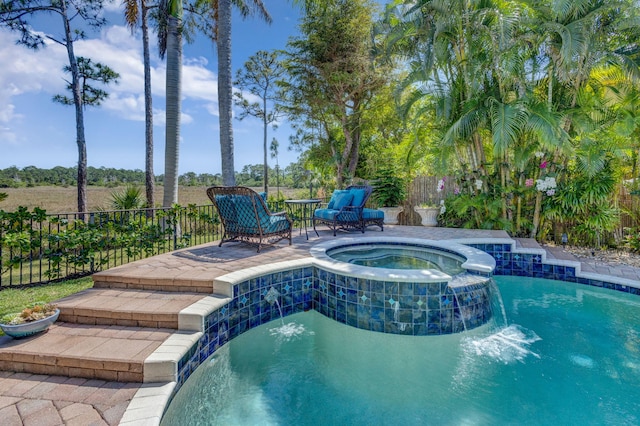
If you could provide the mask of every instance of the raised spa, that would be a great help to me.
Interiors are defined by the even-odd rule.
[[[380,244],[357,244],[336,247],[327,251],[327,255],[333,259],[366,267],[393,269],[437,270],[453,276],[465,271],[461,266],[466,259],[451,253],[422,246],[406,245],[395,245],[382,243]]]
[[[456,333],[474,328],[486,323],[492,316],[490,298],[491,276],[496,261],[485,252],[453,242],[389,237],[383,238],[344,238],[320,244],[311,249],[317,271],[317,299],[316,309],[327,316],[333,317],[332,306],[344,299],[353,299],[357,310],[357,327],[386,333],[419,335]],[[348,288],[346,295],[341,288]]]

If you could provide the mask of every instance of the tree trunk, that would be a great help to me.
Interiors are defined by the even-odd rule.
[[[536,193],[534,213],[532,228],[530,237],[535,239],[537,234],[540,223],[540,217],[542,198],[542,191],[537,191]]]
[[[150,56],[148,21],[146,0],[141,0],[141,22],[143,46],[144,78],[145,106],[145,185],[146,191],[147,207],[152,208],[155,206],[155,198],[154,194],[155,186],[155,179],[153,167],[153,153],[154,149],[153,132],[153,115],[152,104],[151,81]]]
[[[87,211],[87,198],[86,194],[87,180],[87,162],[86,143],[84,129],[84,122],[81,86],[77,62],[74,51],[73,41],[73,37],[67,12],[66,0],[61,0],[60,6],[62,10],[62,16],[65,30],[66,46],[72,78],[72,90],[75,110],[76,122],[76,140],[78,151],[77,182],[77,203],[78,212],[83,213]]]
[[[232,126],[232,80],[231,76],[232,72],[231,53],[231,0],[218,0],[218,36],[217,40],[218,54],[218,94],[220,137],[222,171],[223,185],[228,186],[235,186],[234,155],[233,133]]]
[[[263,145],[264,155],[263,170],[264,188],[264,192],[268,195],[268,162],[267,157],[268,153],[267,134],[268,127],[267,112],[267,104],[266,100],[267,96],[266,90],[263,97],[263,127],[264,125],[263,134]]]
[[[182,39],[182,20],[170,15],[168,19],[167,49],[166,92],[166,131],[165,154],[165,167],[164,186],[163,207],[169,207],[178,202],[178,176],[179,154],[181,99]]]

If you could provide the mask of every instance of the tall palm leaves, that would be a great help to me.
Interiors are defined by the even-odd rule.
[[[584,102],[585,89],[595,67],[604,63],[626,63],[623,47],[637,42],[637,35],[629,24],[633,15],[625,12],[632,2],[624,0],[529,0],[448,2],[441,0],[400,1],[387,10],[388,51],[404,54],[409,60],[410,70],[403,87],[416,94],[405,98],[412,100],[429,99],[436,109],[442,130],[441,151],[467,171],[466,182],[481,181],[483,191],[502,197],[502,219],[511,218],[514,201],[520,207],[521,197],[540,174],[554,175],[568,171],[568,162],[582,162],[592,168],[605,165],[604,161],[596,161],[586,144],[587,134],[597,128],[596,123],[602,124],[601,106]],[[536,191],[536,214],[542,204],[542,191]],[[537,230],[537,219],[533,218],[533,235]]]

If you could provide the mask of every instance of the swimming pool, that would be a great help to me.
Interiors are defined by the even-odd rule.
[[[230,341],[199,367],[176,395],[162,421],[162,425],[215,424],[479,424],[636,424],[640,422],[640,316],[640,299],[633,295],[577,284],[531,278],[501,276],[496,278],[503,299],[507,323],[498,320],[467,333],[438,336],[405,336],[374,333],[341,324],[312,311],[284,318],[284,328],[278,320],[254,328]]]

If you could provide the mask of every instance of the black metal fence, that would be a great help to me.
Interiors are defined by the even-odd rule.
[[[84,276],[102,270],[154,255],[219,239],[222,231],[219,221],[212,205],[192,207],[88,212],[83,214],[77,213],[47,214],[42,210],[29,211],[25,208],[20,208],[15,212],[0,212],[0,289],[38,284]]]
[[[155,255],[210,242],[220,239],[223,230],[213,205],[191,206],[185,207],[127,210],[50,214],[37,208],[32,211],[20,207],[16,212],[0,212],[0,289],[41,284],[85,276],[103,270]],[[303,216],[300,206],[288,205],[281,201],[268,203],[271,211],[286,211],[295,219]],[[299,220],[294,226],[300,226]]]

